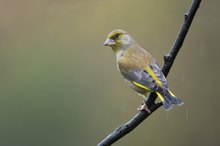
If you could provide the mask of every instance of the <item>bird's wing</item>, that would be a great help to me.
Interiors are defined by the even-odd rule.
[[[134,70],[132,74],[133,78],[135,76],[136,78],[136,80],[132,80],[132,81],[135,85],[140,87],[146,89],[146,90],[157,91],[161,93],[168,89],[168,87],[166,79],[163,74],[160,68],[156,62],[154,60],[151,64],[144,68],[144,70],[134,73]],[[136,76],[135,75],[139,75],[138,77]]]
[[[157,82],[159,83],[159,85],[163,86],[163,88],[168,89],[168,86],[167,81],[161,69],[155,60],[151,62],[150,67],[150,68],[156,76],[157,80],[161,82]]]

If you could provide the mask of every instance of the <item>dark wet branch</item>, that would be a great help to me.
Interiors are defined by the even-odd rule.
[[[122,125],[117,128],[103,140],[96,146],[108,146],[112,144],[130,132],[134,129],[149,116],[161,106],[162,106],[162,103],[155,103],[157,96],[155,93],[151,93],[149,96],[147,101],[146,102],[147,106],[148,106],[151,113],[149,113],[146,111],[142,111],[138,113],[129,121],[123,125]],[[165,76],[167,76],[170,70],[179,51],[182,46],[183,43],[191,24],[194,17],[201,2],[201,0],[193,0],[193,1],[188,11],[185,15],[183,24],[182,25],[175,41],[169,53],[164,56],[164,65],[162,70]]]

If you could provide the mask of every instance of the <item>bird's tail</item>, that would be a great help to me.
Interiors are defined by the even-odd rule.
[[[171,109],[172,107],[172,105],[177,105],[179,106],[183,104],[183,101],[179,98],[174,95],[169,89],[168,92],[164,93],[165,94],[161,94],[157,92],[156,92],[159,98],[160,98],[163,103],[164,108],[167,110]]]

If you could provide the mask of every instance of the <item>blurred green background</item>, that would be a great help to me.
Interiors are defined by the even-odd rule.
[[[108,33],[117,27],[127,30],[143,48],[147,49],[158,61],[161,66],[163,65],[163,56],[170,48],[183,21],[183,16],[191,4],[191,0],[171,0],[167,1],[141,0],[132,1],[124,0],[87,0],[83,1],[77,0],[0,0],[0,146],[92,146],[98,143],[119,125],[125,123],[137,113],[136,109],[141,103],[143,99],[130,89],[124,82],[121,76],[116,70],[115,55],[111,49],[102,45]],[[169,86],[173,92],[184,100],[185,104],[180,107],[175,107],[167,113],[161,108],[145,121],[131,133],[116,143],[115,146],[135,145],[139,146],[154,145],[172,146],[201,145],[220,146],[220,122],[219,105],[220,99],[217,93],[219,86],[220,63],[218,59],[220,51],[219,47],[220,29],[219,9],[220,1],[216,0],[208,1],[204,0],[201,5],[193,22],[184,44],[176,60],[168,77]]]

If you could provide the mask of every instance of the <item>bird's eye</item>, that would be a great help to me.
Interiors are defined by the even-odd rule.
[[[119,34],[115,34],[112,38],[113,39],[117,39],[119,36]]]

